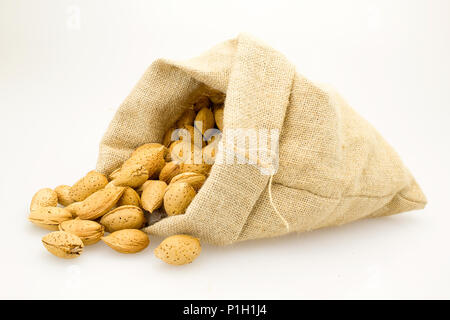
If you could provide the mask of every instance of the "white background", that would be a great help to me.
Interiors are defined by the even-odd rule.
[[[414,1],[409,0],[301,1],[113,1],[71,0],[35,1],[0,0],[0,169],[1,224],[0,241],[0,298],[135,298],[140,299],[317,298],[450,298],[450,215],[448,202],[450,174],[449,132],[450,122],[450,0]],[[425,210],[384,218],[363,221],[340,227],[274,239],[248,242],[226,247],[204,246],[202,255],[193,264],[178,268],[166,265],[153,256],[152,251],[162,239],[152,237],[150,248],[137,255],[120,255],[101,243],[87,248],[79,259],[66,261],[52,256],[43,248],[40,239],[47,232],[27,222],[29,200],[39,188],[73,183],[95,166],[99,142],[116,109],[151,62],[159,57],[183,59],[197,55],[215,44],[235,36],[242,31],[252,33],[285,54],[297,67],[299,72],[312,80],[329,83],[339,90],[355,109],[372,123],[396,149],[415,176],[428,197],[429,204]]]

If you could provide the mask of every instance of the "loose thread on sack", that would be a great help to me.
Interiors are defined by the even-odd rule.
[[[268,182],[268,186],[269,200],[272,207],[272,208],[281,220],[288,231],[290,230],[290,227],[288,222],[287,221],[281,214],[278,210],[274,203],[272,193],[272,187],[274,175],[272,173]]]
[[[259,151],[264,151],[270,153],[274,153],[270,150],[266,149],[257,149],[255,148],[246,150],[246,149],[239,148],[234,145],[227,144],[224,149],[225,153],[231,154],[231,151],[227,151],[231,149],[238,157],[242,157],[247,160],[252,161],[259,166],[267,170],[270,170],[270,177],[267,183],[269,198],[269,202],[272,208],[276,214],[280,219],[284,225],[288,232],[290,230],[290,226],[288,222],[279,211],[275,205],[273,198],[272,187],[274,175],[274,169],[272,163],[268,163],[262,162],[257,156],[255,160],[250,154],[250,151],[256,151],[258,155]]]

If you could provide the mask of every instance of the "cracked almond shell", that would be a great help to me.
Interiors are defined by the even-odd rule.
[[[68,259],[72,259],[80,256],[83,250],[84,245],[81,239],[75,235],[67,232],[61,231],[56,231],[46,235],[42,238],[42,242],[45,247],[49,252],[58,257]]]
[[[119,186],[136,188],[142,185],[146,181],[147,181],[149,177],[149,173],[147,169],[141,164],[137,163],[129,164],[127,166],[123,166],[117,176],[112,182],[115,186]]]

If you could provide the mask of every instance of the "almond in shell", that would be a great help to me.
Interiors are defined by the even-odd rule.
[[[79,237],[82,241],[84,245],[91,245],[97,243],[101,238],[104,234],[104,227],[100,224],[94,221],[77,219],[73,219],[75,220],[70,220],[62,222],[59,226],[59,231],[64,231],[75,235]]]
[[[121,167],[120,167],[116,169],[112,172],[111,173],[109,176],[109,180],[111,180],[111,181],[115,179],[116,177],[117,179],[117,176],[121,169]]]
[[[187,183],[191,186],[192,186],[197,193],[204,183],[206,179],[207,178],[203,175],[199,173],[193,172],[186,172],[180,174],[171,179],[170,185],[179,182],[183,182]]]
[[[205,163],[198,164],[194,163],[181,163],[179,166],[179,171],[180,173],[189,172],[199,173],[203,175],[208,176],[209,173],[211,169],[212,165]]]
[[[175,235],[167,238],[163,240],[160,244],[154,251],[155,256],[167,263],[173,265],[183,265],[191,263],[198,257],[201,252],[201,245],[199,239],[188,235]]]
[[[53,190],[49,188],[43,188],[45,189],[40,189],[33,197],[31,201],[30,207],[30,211],[36,210],[37,209],[41,207],[56,207],[58,203],[58,198],[57,193]]]
[[[134,188],[138,187],[148,180],[149,176],[148,170],[140,163],[136,162],[137,163],[128,163],[125,167],[125,164],[122,168],[118,173],[116,177],[112,182],[115,186],[126,186]]]
[[[121,253],[126,253],[126,254],[139,252],[145,249],[149,245],[150,241],[146,233],[140,230],[134,229],[125,229],[114,232],[108,236],[101,238],[108,246],[117,251]]]
[[[210,165],[214,164],[219,145],[220,144],[216,141],[213,141],[203,148],[202,151],[203,162]]]
[[[143,191],[141,197],[142,207],[151,213],[155,210],[161,208],[165,192],[167,185],[164,181],[153,180],[149,180],[149,183]]]
[[[130,205],[125,206],[117,207],[101,217],[100,224],[104,226],[107,232],[114,232],[119,230],[128,229],[138,229],[142,228],[146,220],[145,219],[143,211],[139,207]]]
[[[144,184],[134,190],[139,194],[140,195],[141,195],[143,191],[153,180],[147,180]]]
[[[170,185],[166,190],[164,197],[164,208],[168,216],[172,216],[182,214],[184,214],[187,208],[193,199],[195,197],[196,193],[193,187],[187,183],[183,182],[179,182]]]
[[[91,195],[83,201],[78,203],[74,203],[66,208],[68,210],[74,215],[84,220],[94,220],[102,216],[108,212],[114,207],[121,197],[125,189],[124,187],[118,187],[111,185],[104,189],[98,191]]]
[[[83,250],[84,245],[81,239],[75,235],[67,232],[61,231],[56,231],[46,235],[42,238],[42,242],[45,247],[49,252],[58,257],[66,259],[72,259],[80,256]]]
[[[67,206],[73,203],[75,201],[71,198],[70,193],[71,187],[67,185],[59,185],[61,186],[57,186],[54,190],[56,192],[58,200],[58,204],[59,203],[64,206]]]
[[[186,125],[182,127],[177,129],[174,131],[174,135],[177,137],[177,141],[180,140],[182,141],[194,143],[195,135],[195,129],[193,126],[189,125]]]
[[[58,230],[58,225],[64,221],[72,219],[72,215],[67,209],[58,207],[42,207],[31,211],[28,218],[32,223],[48,230]]]
[[[138,193],[133,189],[129,187],[126,187],[123,194],[119,200],[117,204],[117,206],[119,206],[130,205],[139,207],[141,204],[140,197]]]
[[[168,154],[166,158],[170,157],[170,161],[184,162],[189,161],[194,158],[193,157],[193,153],[196,152],[199,154],[200,163],[201,161],[201,149],[197,147],[193,144],[192,143],[179,140],[174,142],[170,145]]]
[[[122,170],[130,165],[139,164],[143,166],[148,172],[149,176],[151,176],[160,168],[161,160],[163,160],[167,152],[167,148],[161,144],[155,143],[148,143],[150,144],[145,144],[139,147],[132,153],[130,158],[123,163]]]
[[[72,200],[77,202],[85,200],[89,196],[99,190],[104,188],[108,183],[108,179],[102,174],[98,172],[94,171],[90,171],[86,176],[82,178],[73,185],[70,190],[69,194]]]
[[[209,108],[202,108],[198,113],[195,119],[194,125],[197,130],[201,131],[202,135],[203,134],[209,129],[213,128],[215,124],[214,116],[212,112]]]
[[[166,163],[159,176],[159,180],[166,182],[166,184],[170,183],[171,179],[175,176],[181,173],[182,173],[180,164],[175,161],[171,161],[171,162]]]
[[[165,157],[167,156],[168,152],[167,151],[164,158],[158,158],[154,163],[153,174],[149,176],[150,177],[148,178],[153,180],[158,179],[160,173],[166,163]]]

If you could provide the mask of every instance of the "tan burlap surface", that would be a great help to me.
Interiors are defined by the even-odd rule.
[[[107,174],[120,165],[137,146],[150,142],[161,142],[165,131],[172,126],[188,105],[194,91],[204,84],[226,93],[224,120],[225,128],[280,129],[279,152],[279,169],[273,178],[272,193],[273,204],[289,225],[288,230],[270,203],[268,183],[270,176],[262,174],[255,166],[248,164],[215,164],[207,180],[184,215],[169,217],[147,228],[147,233],[165,236],[182,233],[194,235],[209,243],[222,245],[244,240],[278,236],[291,232],[300,232],[347,223],[361,218],[385,216],[425,207],[426,199],[413,177],[394,150],[367,121],[360,116],[333,90],[313,83],[298,73],[290,62],[280,53],[250,36],[244,34],[218,45],[198,57],[185,61],[156,60],[148,69],[118,110],[101,143],[97,170]]]

